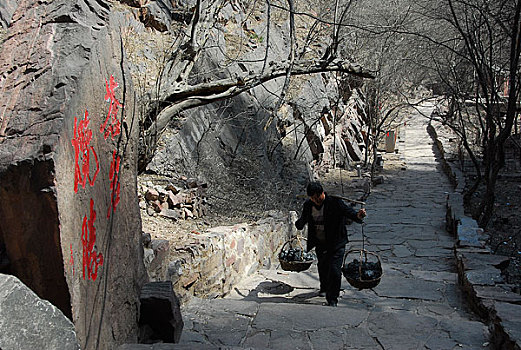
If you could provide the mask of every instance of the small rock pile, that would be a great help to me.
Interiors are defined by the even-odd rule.
[[[151,182],[147,182],[145,185],[141,185],[139,198],[140,202],[139,204],[141,209],[146,210],[147,214],[151,216],[156,216],[158,215],[175,220],[183,220],[202,217],[206,215],[208,204],[206,192],[207,187],[207,183],[201,183],[195,179],[190,179],[182,178],[183,183],[182,187],[169,183],[165,186],[155,185]]]

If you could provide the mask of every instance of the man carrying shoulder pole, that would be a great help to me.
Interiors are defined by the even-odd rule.
[[[328,196],[319,182],[310,182],[307,187],[307,194],[309,198],[304,202],[302,213],[300,217],[295,223],[297,229],[302,230],[307,223],[308,227],[307,252],[315,247],[318,260],[318,269],[320,284],[319,296],[326,296],[327,305],[332,306],[337,306],[341,283],[342,275],[341,268],[345,251],[345,246],[348,241],[346,226],[347,218],[358,223],[362,223],[366,213],[365,209],[361,209],[357,212],[352,207],[347,205],[342,199],[332,196]]]

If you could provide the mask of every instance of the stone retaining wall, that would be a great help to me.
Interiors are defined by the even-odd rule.
[[[150,246],[154,247],[154,257],[145,261],[151,280],[169,280],[173,282],[174,290],[183,302],[192,296],[207,298],[223,297],[243,278],[261,268],[268,268],[274,264],[278,264],[278,253],[286,241],[297,233],[294,224],[297,214],[293,212],[285,213],[276,211],[268,212],[266,217],[253,224],[241,224],[211,228],[203,232],[195,232],[187,233],[182,242],[152,241]],[[168,257],[163,253],[165,249],[169,249]]]
[[[515,350],[521,349],[521,295],[513,292],[511,285],[507,285],[500,271],[508,264],[509,257],[492,254],[490,248],[485,244],[486,236],[475,220],[465,215],[464,211],[462,194],[464,186],[464,179],[462,173],[454,162],[449,161],[446,152],[449,140],[446,136],[439,132],[442,126],[435,123],[428,126],[428,131],[439,149],[444,169],[455,186],[455,192],[447,195],[447,220],[446,225],[447,231],[456,236],[456,243],[454,248],[460,285],[466,296],[470,306],[490,327],[493,345],[498,349]]]

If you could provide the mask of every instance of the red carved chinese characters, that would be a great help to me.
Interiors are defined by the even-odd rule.
[[[119,86],[115,81],[114,77],[111,75],[108,83],[106,80],[106,88],[105,101],[110,101],[109,110],[105,122],[101,125],[100,130],[101,133],[104,133],[104,137],[106,140],[110,134],[113,140],[121,131],[121,124],[117,117],[118,110],[120,106],[122,106],[115,96],[114,89]]]
[[[79,119],[79,122],[75,116],[74,123],[74,137],[71,141],[74,148],[75,156],[74,185],[74,191],[78,193],[78,184],[85,188],[88,179],[90,185],[93,186],[99,171],[99,163],[97,155],[94,149],[90,144],[92,140],[92,131],[88,127],[90,121],[87,109],[84,115],[84,119]],[[94,160],[96,164],[96,169],[92,178],[90,175],[90,159],[91,152],[94,157]]]
[[[72,242],[70,245],[70,258],[69,262],[72,267],[72,272],[73,276],[75,275],[74,258],[73,253]]]
[[[83,279],[88,278],[86,279],[96,280],[98,272],[98,268],[103,264],[103,256],[100,252],[99,254],[94,250],[96,241],[96,230],[94,226],[94,223],[96,219],[96,212],[94,209],[94,202],[92,198],[90,200],[90,218],[84,217],[82,228],[82,237],[81,235],[83,250]]]
[[[109,174],[111,194],[111,199],[107,214],[107,218],[111,217],[110,216],[111,210],[115,211],[118,204],[120,200],[120,186],[119,179],[120,159],[121,161],[119,154],[116,158],[116,150],[114,150],[111,165]]]
[[[75,158],[74,183],[74,190],[77,194],[80,185],[85,189],[87,182],[93,187],[100,169],[98,157],[91,143],[93,139],[93,133],[89,126],[90,121],[87,109],[83,119],[74,118],[74,136],[71,141],[74,148]],[[96,246],[96,229],[94,225],[96,218],[96,212],[94,208],[94,200],[90,198],[90,213],[83,218],[81,238],[83,255],[83,279],[96,280],[100,269],[104,262],[103,254],[98,253]],[[109,109],[104,122],[99,129],[106,141],[110,135],[113,141],[116,136],[121,134],[121,123],[117,117],[119,109],[122,105],[116,97],[114,90],[119,86],[111,74],[109,81],[106,81],[106,89],[105,100],[110,102]],[[121,158],[114,149],[109,173],[110,191],[110,199],[107,214],[107,220],[116,209],[120,201],[120,166]],[[75,273],[73,249],[70,244],[70,261],[73,277]]]

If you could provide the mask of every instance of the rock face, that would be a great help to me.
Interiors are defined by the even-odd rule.
[[[47,301],[41,299],[14,276],[0,274],[0,349],[56,349],[71,350],[80,349],[75,333],[74,326],[60,310]]]
[[[19,1],[0,51],[0,134],[0,245],[4,245],[9,263],[9,272],[17,276],[42,298],[48,299],[73,320],[82,349],[102,348],[109,349],[118,344],[136,341],[139,292],[144,278],[140,238],[140,221],[136,190],[136,159],[137,123],[134,119],[132,85],[125,66],[120,29],[127,25],[124,15],[111,11],[110,1],[88,0],[77,3],[64,0],[52,1]]]
[[[344,166],[364,158],[365,145],[361,130],[365,121],[363,97],[355,91],[362,83],[355,81],[337,85],[335,76],[325,73],[318,75],[292,78],[291,90],[286,94],[291,102],[283,105],[277,112],[278,116],[270,125],[268,121],[277,105],[284,79],[275,79],[229,100],[185,111],[162,136],[158,149],[148,167],[148,171],[170,178],[175,178],[180,174],[199,177],[209,185],[209,195],[215,197],[224,192],[237,192],[237,203],[243,203],[250,200],[240,197],[239,188],[247,188],[259,198],[258,203],[269,202],[275,206],[289,197],[275,199],[265,190],[277,182],[278,191],[272,192],[298,193],[317,172],[329,170],[333,165]],[[208,45],[207,55],[199,60],[193,72],[193,80],[199,82],[213,81],[224,76],[239,77],[250,72],[260,72],[263,68],[262,58],[267,54],[267,62],[279,62],[287,60],[289,35],[285,22],[270,26],[269,41],[269,50],[265,49],[266,28],[265,13],[261,10],[253,16],[248,16],[235,8],[233,3],[227,3],[219,13],[219,25],[223,27],[208,38],[215,41]],[[248,64],[229,65],[229,58],[237,56],[239,51]],[[224,203],[231,211],[242,209],[232,207],[233,203]],[[239,41],[244,42],[243,46],[235,47],[233,43]],[[216,67],[226,67],[226,71],[221,74]],[[313,161],[313,167],[309,168],[308,164]],[[136,61],[135,70],[140,62]]]
[[[15,11],[17,7],[19,1],[17,0],[5,0],[0,3],[0,27],[2,27],[6,28],[10,25],[13,14]]]

